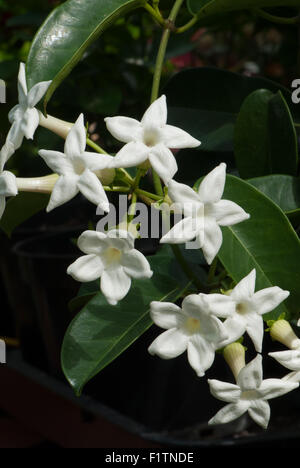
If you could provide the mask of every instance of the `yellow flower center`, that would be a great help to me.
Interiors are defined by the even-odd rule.
[[[243,303],[238,303],[236,306],[236,312],[242,315],[246,313],[247,313],[248,307],[247,309],[247,304]]]
[[[189,317],[186,321],[185,326],[188,332],[192,334],[197,332],[200,330],[201,326],[199,319],[193,317]]]
[[[105,259],[107,265],[111,265],[113,263],[119,263],[120,260],[122,256],[122,251],[114,247],[110,247],[105,251],[104,255]]]

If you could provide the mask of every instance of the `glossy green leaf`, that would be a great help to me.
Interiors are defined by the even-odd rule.
[[[234,128],[237,116],[245,99],[253,92],[259,89],[266,89],[273,93],[280,91],[289,105],[295,120],[300,120],[300,107],[292,103],[291,92],[282,86],[268,79],[247,76],[215,68],[202,67],[185,70],[178,73],[168,82],[164,90],[168,103],[168,122],[187,131],[202,142],[201,146],[196,150],[205,151],[233,151],[233,144]]]
[[[199,18],[201,18],[222,13],[232,12],[239,10],[244,10],[256,8],[272,7],[285,6],[300,6],[299,0],[188,0],[188,5],[189,9],[193,14],[197,14]]]
[[[276,285],[291,292],[289,298],[273,312],[266,314],[265,319],[277,317],[281,312],[287,312],[287,315],[296,318],[300,316],[300,268],[300,242],[298,237],[286,216],[276,204],[250,184],[236,177],[228,175],[223,198],[236,202],[250,214],[250,219],[236,225],[222,228],[223,234],[223,243],[218,257],[234,281],[238,282],[255,267],[257,272],[257,281],[256,290]]]
[[[290,219],[300,218],[300,178],[286,175],[271,175],[247,180],[249,183],[254,186],[260,191],[273,200]]]
[[[181,294],[182,289],[172,277],[163,275],[156,271],[151,279],[141,280],[134,280],[133,285],[128,295],[115,306],[109,305],[100,291],[92,298],[72,321],[66,333],[62,348],[62,368],[67,379],[78,395],[82,392],[84,385],[124,351],[153,324],[149,313],[150,309],[150,302],[154,300],[174,302]],[[152,267],[155,271],[154,267],[150,261]]]
[[[144,4],[146,0],[68,0],[52,11],[37,33],[33,41],[27,61],[27,80],[29,88],[40,81],[53,80],[44,99],[45,106],[55,90],[71,71],[81,58],[86,49],[98,38],[101,33],[113,23],[116,19],[130,11]]]
[[[14,229],[21,225],[24,222],[39,212],[45,209],[49,201],[49,195],[45,194],[21,192],[15,197],[9,199],[6,205],[6,209],[0,222],[0,228],[10,237]]]
[[[234,143],[235,157],[238,170],[241,177],[245,178],[249,178],[272,174],[281,174],[296,175],[298,164],[298,150],[297,137],[290,111],[284,98],[280,91],[275,94],[268,90],[264,89],[260,89],[250,94],[245,100],[242,106],[236,122]]]

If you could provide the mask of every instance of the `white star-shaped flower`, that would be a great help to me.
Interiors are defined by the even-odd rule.
[[[91,231],[84,232],[78,239],[78,246],[86,255],[79,258],[68,268],[67,273],[72,276],[75,280],[82,282],[91,282],[101,277],[100,288],[107,300],[112,305],[116,305],[118,301],[124,298],[130,290],[132,278],[151,278],[153,273],[147,260],[143,254],[134,248],[134,238],[129,232],[115,229],[106,233]]]
[[[6,199],[7,197],[16,196],[18,192],[17,184],[15,175],[12,173],[8,171],[3,171],[0,175],[0,220],[2,217],[5,209],[6,203]]]
[[[174,149],[185,148],[193,148],[199,146],[200,142],[181,129],[167,124],[167,111],[166,98],[164,95],[152,103],[145,113],[140,122],[132,118],[121,116],[111,117],[105,118],[107,128],[114,137],[120,141],[127,144],[118,152],[113,162],[113,167],[118,168],[123,168],[137,166],[148,160],[153,168],[166,184],[174,175],[178,169],[175,158],[170,148]]]
[[[292,372],[286,375],[282,380],[287,380],[293,382],[300,382],[300,345],[298,349],[290,350],[275,352],[268,353],[268,355],[272,357],[277,361],[283,366],[292,371]]]
[[[157,337],[150,346],[148,350],[153,355],[157,355],[164,359],[170,359],[178,356],[187,351],[188,360],[191,366],[196,372],[198,376],[203,376],[206,370],[210,368],[213,363],[216,349],[222,347],[222,343],[227,337],[221,321],[209,313],[207,304],[204,295],[199,295],[193,294],[186,297],[182,303],[182,308],[171,303],[166,303],[153,301],[151,304],[151,317],[156,325],[167,330]]]
[[[209,424],[222,424],[230,422],[236,419],[248,411],[249,415],[256,423],[266,429],[270,418],[270,407],[267,400],[275,398],[285,394],[297,388],[299,384],[294,382],[285,381],[281,379],[269,379],[263,380],[262,361],[262,356],[258,355],[240,371],[238,375],[236,384],[228,383],[213,379],[208,381],[212,395],[218,399],[229,403],[219,411],[209,422]]]
[[[66,139],[63,153],[56,151],[44,150],[40,150],[39,154],[51,169],[60,176],[53,189],[47,209],[48,212],[72,199],[80,192],[90,201],[101,208],[105,211],[109,212],[109,203],[106,194],[96,172],[108,168],[113,158],[108,155],[101,155],[85,151],[86,145],[86,133],[83,114],[81,114],[74,125],[71,129]]]
[[[35,107],[47,91],[52,81],[46,81],[35,84],[28,92],[26,80],[25,63],[20,64],[18,79],[18,94],[19,104],[12,108],[8,115],[9,120],[12,125],[6,138],[6,142],[2,148],[0,155],[0,168],[3,169],[5,163],[10,157],[22,144],[24,136],[28,139],[33,139],[34,134],[39,124],[39,112]]]
[[[228,295],[218,294],[207,294],[206,299],[210,308],[211,313],[215,314],[216,316],[226,318],[224,325],[229,338],[226,344],[237,341],[246,331],[253,342],[257,352],[261,352],[264,332],[263,315],[272,311],[290,295],[289,291],[284,290],[276,286],[263,289],[259,291],[255,292],[256,272],[254,268],[247,276],[240,281]]]
[[[222,163],[211,171],[202,181],[197,192],[187,185],[179,183],[173,180],[168,183],[168,194],[172,201],[176,203],[177,213],[181,206],[184,219],[179,222],[166,234],[161,239],[160,243],[184,243],[196,239],[200,248],[201,248],[208,264],[211,264],[218,252],[222,244],[222,232],[220,226],[228,226],[236,224],[245,220],[251,217],[240,206],[231,201],[221,199],[224,189],[226,178],[226,164]]]

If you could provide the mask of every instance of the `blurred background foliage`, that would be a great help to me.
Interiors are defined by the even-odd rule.
[[[103,121],[104,117],[115,114],[141,116],[149,101],[152,76],[157,48],[162,31],[143,10],[138,10],[118,21],[87,50],[82,60],[53,96],[48,108],[49,113],[65,120],[75,121],[79,113],[83,111],[88,121],[91,138],[112,153],[120,148],[117,143],[107,132]],[[289,88],[292,80],[297,76],[297,64],[295,60],[299,47],[299,33],[297,27],[275,25],[253,17],[249,14],[239,13],[234,15],[226,16],[213,25],[205,26],[198,24],[184,34],[172,35],[169,45],[163,76],[163,85],[176,72],[185,68],[211,66],[252,76],[264,76],[280,83]],[[17,101],[17,74],[20,60],[25,62],[35,33],[52,9],[62,3],[60,0],[32,0],[16,1],[0,0],[0,78],[7,82],[7,104],[1,104],[0,119],[0,145],[4,142],[9,126],[6,114]],[[22,147],[9,162],[10,169],[25,176],[36,176],[46,174],[47,170],[40,158],[35,157],[39,148],[60,149],[63,143],[59,138],[43,129],[39,128],[34,142],[25,141]],[[161,0],[161,10],[167,14],[173,2],[169,0]],[[184,24],[190,17],[189,13],[183,10],[177,24]],[[289,9],[285,11],[289,17]]]

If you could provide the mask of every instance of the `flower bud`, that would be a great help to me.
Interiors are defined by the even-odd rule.
[[[16,180],[18,191],[28,192],[47,193],[51,193],[59,177],[57,174],[52,174],[47,176],[42,177],[30,178],[16,178]]]
[[[300,339],[297,337],[288,321],[281,319],[274,322],[270,328],[270,335],[272,339],[278,341],[286,346],[290,349],[296,349],[300,347]]]
[[[114,181],[115,177],[115,169],[113,168],[107,168],[101,170],[95,171],[95,173],[101,182],[102,184],[106,186],[111,184]],[[98,156],[101,157],[101,156],[102,155]]]
[[[65,139],[66,139],[67,136],[73,125],[73,123],[67,122],[54,117],[49,115],[46,118],[40,111],[39,114],[39,118],[40,116],[39,124],[43,127],[55,133],[61,137]]]
[[[245,359],[245,349],[243,345],[240,343],[236,342],[230,344],[225,347],[223,351],[223,355],[225,360],[229,366],[235,378],[236,381],[238,376],[238,375],[242,368],[246,366]]]

